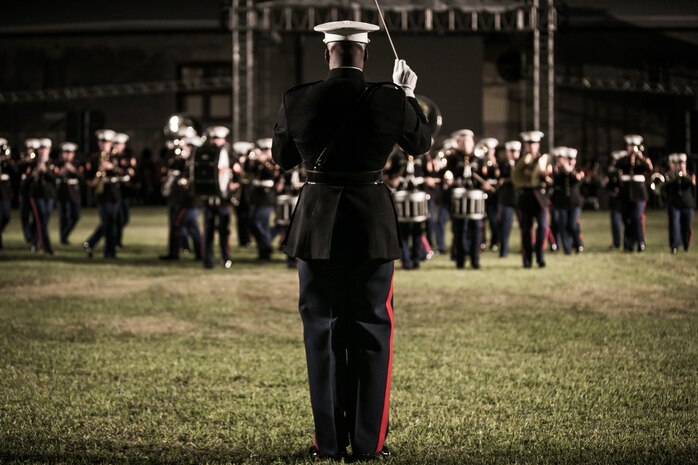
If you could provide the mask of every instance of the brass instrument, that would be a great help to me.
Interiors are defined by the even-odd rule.
[[[650,188],[655,194],[660,195],[664,186],[671,178],[671,174],[668,173],[665,175],[661,173],[657,172],[651,175],[650,180]]]
[[[98,169],[96,173],[95,186],[95,193],[100,194],[104,193],[104,187],[107,181],[107,170],[105,165],[110,162],[111,153],[103,150],[100,154],[99,164]]]
[[[545,154],[535,157],[530,153],[519,159],[514,166],[511,176],[511,180],[515,187],[520,188],[535,188],[539,186],[546,175],[546,169],[550,162],[550,155]]]
[[[427,119],[428,126],[431,132],[432,138],[436,138],[443,124],[443,119],[440,110],[434,101],[422,95],[418,95],[416,98],[419,105]]]

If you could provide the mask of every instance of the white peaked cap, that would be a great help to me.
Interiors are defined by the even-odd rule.
[[[484,138],[479,141],[477,145],[481,147],[486,147],[489,149],[493,149],[497,147],[499,143],[498,139],[492,138]]]
[[[78,145],[72,142],[63,142],[60,146],[60,150],[63,152],[76,152],[78,148]]]
[[[473,138],[474,134],[472,130],[466,129],[462,129],[457,131],[456,131],[451,134],[451,137],[456,139],[460,137],[469,137]]]
[[[379,26],[369,23],[353,21],[336,21],[321,24],[314,27],[315,32],[323,32],[325,36],[323,42],[326,43],[343,41],[347,41],[368,44],[370,41],[368,37],[368,33],[380,30]]]
[[[552,155],[556,157],[566,157],[568,148],[563,146],[557,146],[559,147],[554,147],[552,150]]]
[[[644,140],[642,136],[640,135],[634,134],[625,135],[624,139],[627,145],[633,145],[638,146],[642,144]]]
[[[624,150],[616,150],[618,151],[613,151],[611,154],[612,159],[614,160],[618,160],[628,155],[628,152]]]
[[[25,140],[24,145],[24,146],[28,148],[37,149],[40,147],[40,143],[39,139],[35,138],[29,138]]]
[[[687,160],[687,154],[685,153],[673,153],[669,155],[669,161],[672,162],[677,163],[686,162]]]
[[[271,149],[272,147],[273,142],[272,138],[260,138],[262,139],[258,139],[256,143],[257,147],[263,150]]]
[[[127,134],[123,133],[116,133],[114,136],[113,141],[114,143],[125,144],[130,140],[130,138]]]
[[[233,143],[232,147],[234,152],[235,152],[242,155],[246,155],[254,148],[254,144],[250,142],[242,141],[237,142]]]
[[[443,149],[446,150],[452,149],[457,147],[457,142],[455,138],[447,138],[443,143]]]
[[[225,138],[229,135],[230,131],[227,127],[223,126],[213,126],[215,127],[211,127],[207,128],[206,132],[210,137],[215,138]]]
[[[544,133],[540,131],[528,131],[520,133],[520,138],[525,142],[532,143],[536,143],[540,142],[543,138],[544,137]]]
[[[39,146],[42,147],[52,148],[52,143],[51,139],[47,138],[43,138],[39,139]]]
[[[95,134],[98,140],[111,141],[113,140],[116,134],[115,131],[108,129],[102,129],[97,131],[96,130]]]
[[[505,147],[507,151],[521,151],[522,145],[520,141],[508,141],[505,143]]]
[[[8,145],[8,140],[4,138],[0,137],[0,146],[4,146]]]
[[[182,138],[182,140],[185,144],[190,145],[196,147],[200,147],[204,144],[205,140],[204,138],[194,135],[193,136],[189,136]]]
[[[570,159],[576,159],[578,154],[578,150],[574,148],[568,147],[567,146],[564,156]]]

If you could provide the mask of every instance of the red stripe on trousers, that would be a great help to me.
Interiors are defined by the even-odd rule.
[[[389,357],[383,409],[381,424],[376,452],[380,452],[383,448],[388,424],[388,419],[390,395],[391,374],[392,370],[393,346],[393,341],[394,319],[392,304],[394,269],[391,278],[391,283],[385,306],[390,319]]]
[[[425,249],[427,254],[431,252],[432,250],[430,245],[427,239],[425,234],[422,234],[421,237],[422,244]]]
[[[35,218],[37,233],[39,237],[39,245],[42,250],[46,251],[46,249],[41,226],[41,222],[39,218],[38,210],[35,203],[34,199],[30,197],[29,199],[33,212]]]

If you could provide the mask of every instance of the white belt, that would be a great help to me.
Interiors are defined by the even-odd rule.
[[[644,175],[632,175],[634,176],[626,175],[622,175],[621,177],[621,181],[624,182],[631,182],[629,181],[641,183],[646,181],[646,179]]]
[[[0,181],[8,181],[10,180],[10,176],[7,174],[0,174]]]
[[[274,181],[272,180],[253,180],[253,186],[257,187],[261,187],[270,188],[274,187]]]
[[[79,184],[79,180],[75,178],[71,178],[64,181],[69,185],[77,185]]]

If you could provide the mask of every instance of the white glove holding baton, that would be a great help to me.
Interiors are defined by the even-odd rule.
[[[416,97],[414,92],[417,83],[418,77],[406,63],[405,60],[400,60],[396,59],[393,72],[393,82],[404,90],[407,97]]]

